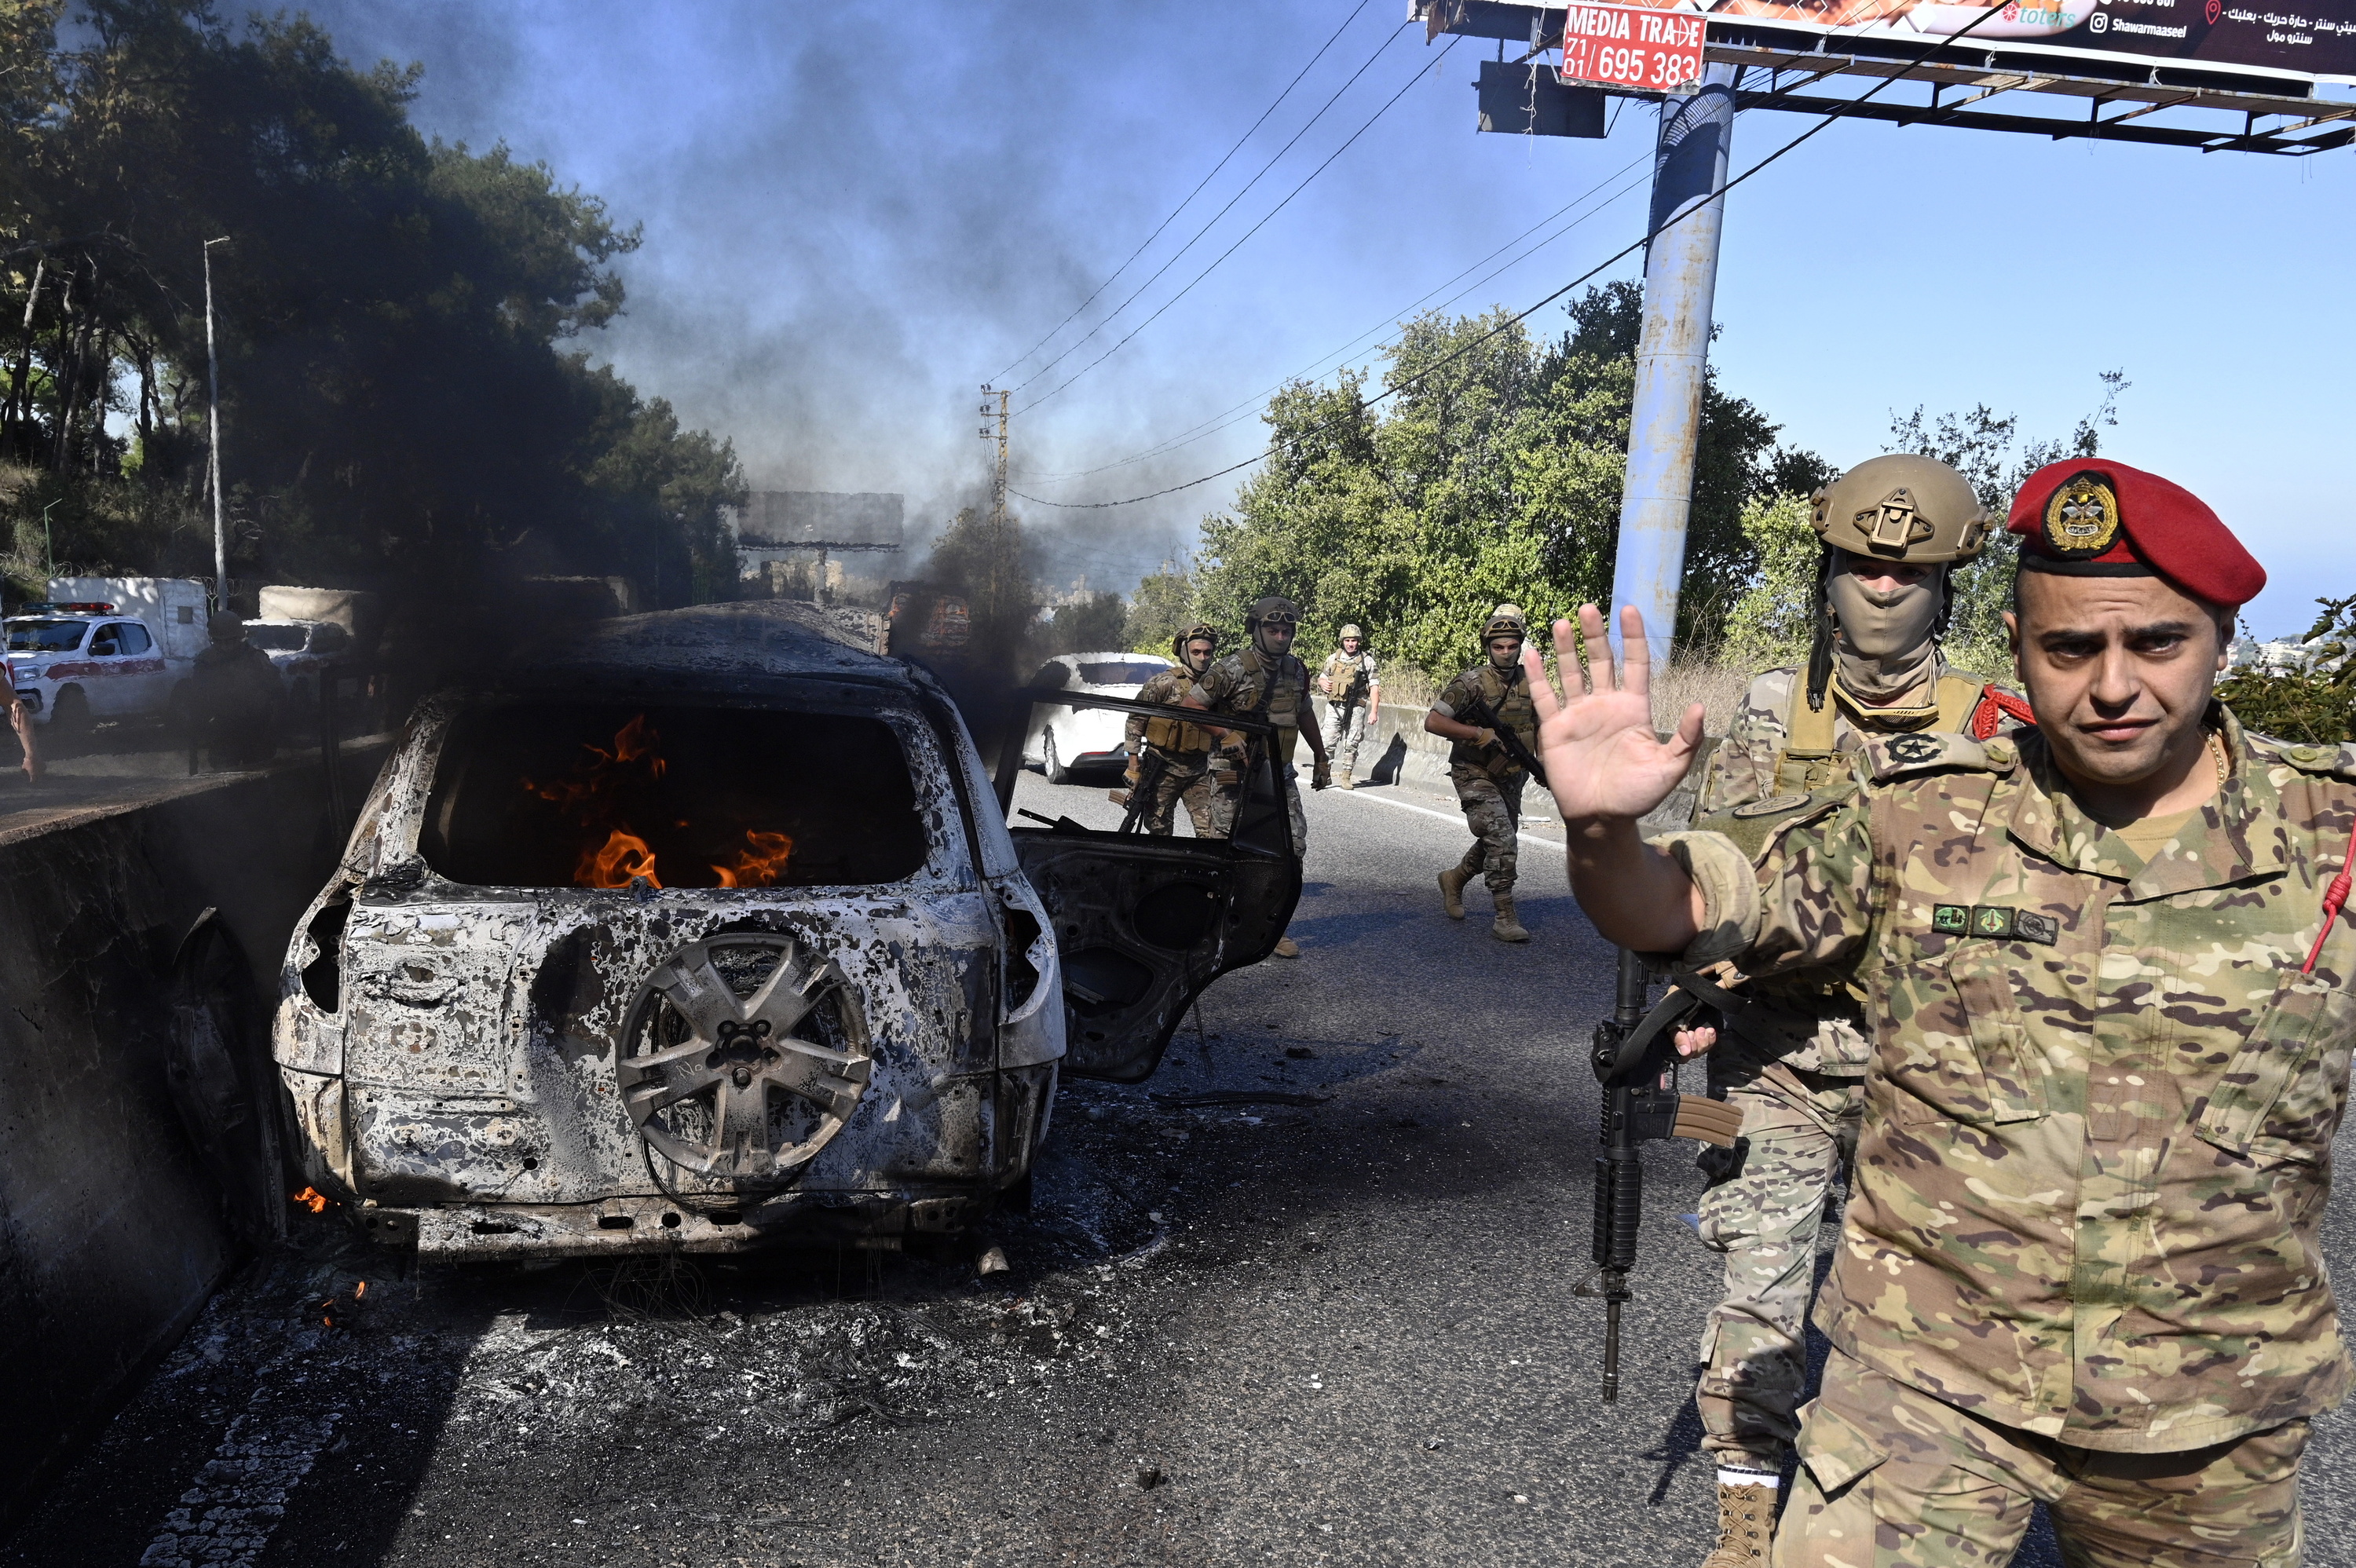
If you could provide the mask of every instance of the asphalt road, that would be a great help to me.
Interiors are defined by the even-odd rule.
[[[1447,803],[1367,790],[1311,796],[1308,889],[1292,929],[1305,954],[1221,980],[1153,1083],[1132,1089],[1067,1084],[1032,1213],[934,1255],[822,1252],[757,1262],[429,1271],[402,1277],[321,1222],[297,1256],[248,1269],[0,1558],[11,1564],[1678,1564],[1699,1561],[1715,1515],[1690,1398],[1691,1354],[1716,1270],[1685,1221],[1701,1190],[1687,1145],[1652,1146],[1645,1240],[1617,1406],[1597,1400],[1601,1307],[1569,1292],[1584,1273],[1596,1098],[1582,1044],[1609,992],[1611,958],[1566,896],[1558,859],[1525,843],[1526,948],[1491,939],[1482,894],[1463,924],[1441,917],[1432,880],[1465,841]],[[2348,1422],[2331,1418],[2309,1454],[2310,1563],[2356,1563]],[[1095,821],[1110,817],[1100,787],[1052,789],[1030,776],[1021,804]],[[1214,1089],[1314,1097],[1313,1103],[1178,1108],[1152,1097]],[[1011,1272],[976,1278],[976,1251],[1002,1245]],[[2351,1245],[2345,1195],[2330,1221],[2333,1255]],[[2034,1538],[2020,1562],[2056,1564],[2050,1541]]]

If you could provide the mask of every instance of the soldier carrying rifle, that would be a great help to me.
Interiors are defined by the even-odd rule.
[[[1213,736],[1200,726],[1170,718],[1131,715],[1126,722],[1126,743],[1131,757],[1127,769],[1128,790],[1113,793],[1114,803],[1129,805],[1144,833],[1161,836],[1172,835],[1175,805],[1183,800],[1198,837],[1218,837],[1212,817],[1213,786],[1209,772]],[[1173,641],[1173,667],[1148,679],[1136,696],[1139,702],[1176,707],[1208,669],[1216,648],[1217,630],[1206,624],[1196,624],[1179,634]]]
[[[1484,874],[1494,907],[1491,934],[1509,943],[1528,943],[1530,934],[1518,920],[1515,903],[1521,796],[1530,773],[1537,718],[1520,666],[1527,631],[1526,615],[1516,605],[1501,604],[1492,612],[1482,631],[1484,659],[1451,679],[1423,720],[1426,731],[1451,741],[1450,775],[1475,839],[1459,864],[1438,875],[1446,915],[1463,920],[1462,891],[1473,877]]]
[[[1572,891],[1607,939],[1693,970],[1729,960],[1753,980],[1823,968],[1857,984],[1871,1051],[1852,1195],[1816,1323],[1832,1343],[1819,1396],[1801,1414],[1797,1483],[1772,1547],[1775,1568],[1988,1567],[2009,1562],[2041,1501],[2072,1563],[2296,1565],[2303,1553],[2297,1477],[2311,1420],[2341,1402],[2351,1373],[2321,1258],[2320,1227],[2356,1031],[2356,931],[2340,920],[2356,839],[2356,746],[2291,745],[2248,732],[2213,696],[2236,609],[2262,589],[2265,572],[2205,504],[2176,485],[2123,464],[2085,457],[2040,468],[2019,491],[2008,525],[2024,542],[2009,624],[2035,727],[2009,739],[1918,731],[1868,739],[1849,773],[1778,805],[1752,849],[1712,829],[1640,838],[1636,825],[1685,775],[1702,736],[1697,706],[1665,743],[1654,735],[1642,617],[1623,609],[1624,679],[1617,681],[1601,613],[1580,611],[1591,679],[1574,678],[1568,623],[1556,627],[1567,696],[1526,656],[1549,780],[1567,824]],[[1694,1029],[1680,1045],[1708,1049],[1714,1031]]]

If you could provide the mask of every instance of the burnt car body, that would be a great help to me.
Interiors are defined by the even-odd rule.
[[[272,1043],[301,1179],[357,1209],[378,1239],[450,1257],[747,1248],[792,1235],[878,1242],[967,1227],[1027,1178],[1063,1071],[1134,1081],[1151,1073],[1189,1003],[1217,974],[1266,956],[1289,920],[1301,876],[1275,814],[1249,812],[1235,842],[1151,838],[1057,824],[1013,831],[957,709],[923,669],[837,642],[787,603],[772,600],[616,618],[518,662],[496,681],[421,703],[371,790],[336,873],[298,923],[284,963]]]

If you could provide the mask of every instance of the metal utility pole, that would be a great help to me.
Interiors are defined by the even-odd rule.
[[[210,268],[210,249],[228,240],[226,236],[202,242],[206,327],[209,371],[209,413],[210,489],[215,549],[215,610],[226,609],[227,560],[226,538],[221,495],[220,421],[219,407],[218,363],[215,339],[213,298]]]
[[[1707,66],[1702,87],[1691,96],[1663,101],[1656,153],[1630,439],[1612,589],[1611,635],[1615,646],[1621,642],[1615,607],[1633,603],[1643,613],[1654,665],[1665,664],[1675,626],[1686,548],[1735,105],[1736,67]]]
[[[1011,389],[997,389],[985,383],[980,389],[985,396],[997,398],[995,410],[987,400],[979,407],[982,416],[996,415],[996,452],[992,492],[989,592],[993,617],[1001,608],[1000,580],[1006,537],[1006,505],[1009,457],[1009,427]],[[993,432],[987,424],[979,431],[982,439],[990,440]]]

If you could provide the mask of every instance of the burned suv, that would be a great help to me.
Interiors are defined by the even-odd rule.
[[[1301,876],[1275,812],[1248,812],[1235,841],[1148,837],[1056,824],[1011,832],[1005,819],[1023,727],[1018,713],[996,791],[955,708],[922,669],[846,645],[798,606],[773,600],[609,620],[483,686],[424,701],[384,764],[335,875],[298,923],[284,965],[273,1044],[303,1179],[358,1209],[377,1238],[444,1256],[744,1248],[789,1234],[873,1241],[963,1228],[1023,1181],[1047,1127],[1059,1070],[1133,1082],[1151,1074],[1185,1007],[1216,975],[1267,955],[1289,920]]]

